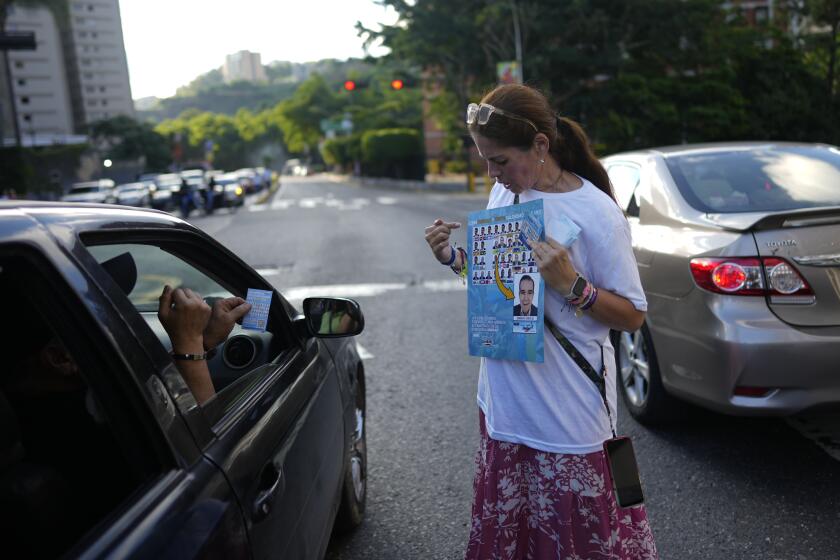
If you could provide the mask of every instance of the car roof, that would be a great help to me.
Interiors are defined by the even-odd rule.
[[[790,147],[832,148],[827,144],[775,141],[738,141],[736,142],[721,142],[675,145],[657,147],[621,152],[604,156],[604,158],[613,158],[623,156],[659,155],[665,158],[676,156],[681,156],[694,153],[725,151],[732,150],[732,151],[752,149],[763,147],[767,148],[774,147]]]
[[[144,228],[183,229],[198,231],[193,226],[173,215],[157,210],[117,206],[107,204],[58,202],[17,200],[1,200],[0,205],[0,241],[4,237],[2,223],[3,212],[11,210],[22,214],[39,223],[56,222],[55,217],[60,216],[61,226],[72,230],[77,233],[95,231],[107,231],[133,225]]]

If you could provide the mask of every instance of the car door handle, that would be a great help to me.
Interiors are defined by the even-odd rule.
[[[283,486],[284,482],[282,474],[282,469],[271,464],[265,468],[261,477],[261,488],[253,505],[252,517],[254,522],[258,522],[265,518],[271,513],[274,501]],[[267,489],[264,485],[268,485]]]

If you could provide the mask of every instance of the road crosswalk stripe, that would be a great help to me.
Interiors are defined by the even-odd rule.
[[[397,205],[400,200],[395,197],[380,196],[373,199],[362,197],[358,197],[346,199],[329,196],[304,197],[297,199],[274,198],[270,203],[262,204],[254,204],[247,207],[250,212],[261,212],[269,210],[286,210],[293,207],[304,209],[316,209],[320,207],[332,208],[343,211],[355,211],[364,209],[373,203],[384,206]]]

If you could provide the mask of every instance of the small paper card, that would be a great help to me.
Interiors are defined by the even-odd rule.
[[[251,304],[252,308],[245,316],[242,321],[242,328],[262,331],[266,331],[267,322],[273,291],[249,288],[247,294],[246,301]]]
[[[567,248],[571,246],[578,237],[581,228],[564,214],[559,214],[557,218],[552,218],[547,221],[546,228],[546,236],[551,238]]]

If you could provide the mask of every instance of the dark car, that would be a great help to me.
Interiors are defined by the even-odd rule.
[[[322,558],[334,525],[349,529],[361,523],[365,503],[366,471],[364,369],[352,337],[363,329],[363,315],[353,300],[325,298],[304,299],[302,315],[250,267],[218,243],[180,219],[161,212],[101,205],[1,202],[0,207],[0,287],[5,295],[4,364],[0,379],[0,510],[4,558],[35,558],[59,556],[94,558]],[[236,327],[207,361],[217,395],[199,406],[169,354],[171,344],[157,317],[158,298],[164,285],[193,288],[208,299],[246,294],[249,288],[273,291],[265,332]]]

